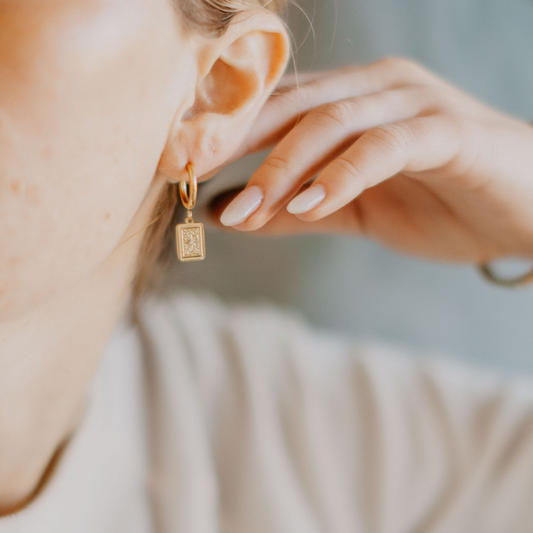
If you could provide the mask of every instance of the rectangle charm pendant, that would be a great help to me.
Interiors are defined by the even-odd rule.
[[[192,223],[178,224],[176,227],[176,233],[177,251],[178,259],[183,262],[188,262],[204,260],[206,255],[205,244],[205,235],[203,223]]]

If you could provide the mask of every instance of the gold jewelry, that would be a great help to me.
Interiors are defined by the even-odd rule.
[[[179,181],[179,191],[181,200],[184,206],[187,210],[187,216],[184,223],[176,225],[176,232],[177,254],[179,261],[186,262],[199,261],[205,259],[206,255],[205,244],[205,235],[203,223],[195,223],[192,214],[192,210],[196,205],[198,186],[192,163],[188,163],[186,167],[189,177],[188,183],[185,181]]]
[[[492,268],[487,264],[481,264],[478,268],[482,276],[488,281],[496,285],[508,287],[518,287],[523,286],[529,284],[533,282],[533,269],[529,272],[521,276],[513,278],[503,278],[497,275]]]

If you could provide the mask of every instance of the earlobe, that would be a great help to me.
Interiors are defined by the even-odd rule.
[[[275,87],[284,70],[288,59],[289,47],[288,37],[281,21],[271,13],[262,11],[255,13],[242,13],[233,20],[225,34],[216,38],[207,38],[200,46],[197,69],[198,73],[193,106],[176,118],[160,162],[159,171],[171,181],[186,179],[185,167],[189,161],[193,163],[199,177],[203,176],[228,160],[244,141],[247,133],[262,106]]]

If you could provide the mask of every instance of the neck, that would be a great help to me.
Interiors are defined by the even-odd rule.
[[[111,281],[115,276],[104,277],[100,273],[97,279],[86,280],[62,295],[32,311],[9,322],[0,324],[1,353],[0,392],[0,514],[10,512],[24,504],[33,494],[57,449],[74,429],[83,411],[86,394],[101,353],[126,304],[127,288],[123,281],[114,285]],[[130,279],[127,271],[122,279]]]
[[[139,229],[145,227],[156,196],[151,194],[123,237],[122,243],[89,278],[81,280],[75,286],[27,313],[0,325],[0,514],[11,513],[24,505],[36,492],[55,455],[76,427],[84,410],[87,393],[101,354],[116,323],[124,312],[129,300],[131,283],[143,234]]]

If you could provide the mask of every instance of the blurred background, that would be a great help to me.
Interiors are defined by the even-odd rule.
[[[440,265],[395,254],[365,240],[329,236],[265,239],[246,234],[230,234],[211,229],[207,231],[207,260],[201,263],[172,264],[162,290],[175,287],[210,293],[232,302],[269,302],[298,312],[314,325],[364,339],[375,339],[515,371],[533,371],[533,288],[505,289],[490,286],[469,266]],[[294,40],[296,68],[299,72],[366,63],[388,56],[403,56],[415,59],[450,81],[493,106],[531,122],[533,118],[533,0],[297,0],[299,8],[290,7],[287,18]],[[201,188],[200,197],[204,204],[218,192],[247,181],[265,155],[249,157],[230,166]],[[196,219],[205,221],[206,217],[198,213]]]

